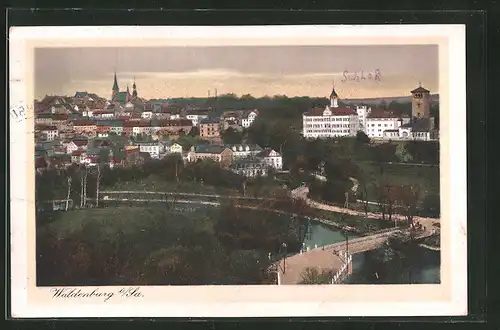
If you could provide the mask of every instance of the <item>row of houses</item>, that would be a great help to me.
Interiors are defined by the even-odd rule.
[[[179,113],[173,114],[166,113],[164,106],[161,110],[161,116],[154,114],[152,110],[144,110],[140,113],[135,110],[118,111],[114,109],[108,110],[85,110],[81,112],[50,112],[36,113],[35,119],[36,129],[39,139],[45,138],[51,140],[57,137],[62,132],[73,132],[91,137],[105,137],[111,134],[131,136],[142,135],[160,135],[174,138],[182,134],[189,134],[193,127],[198,127],[200,138],[220,141],[221,133],[230,127],[239,130],[250,127],[259,114],[258,109],[226,112],[219,114],[214,112],[210,109],[202,110],[191,110],[186,114]]]
[[[262,148],[257,145],[247,145],[200,145],[192,147],[185,158],[187,162],[195,162],[208,159],[218,163],[223,167],[227,168],[235,173],[246,177],[267,176],[270,171],[282,171],[282,156],[277,152],[270,148]]]
[[[79,136],[69,140],[58,140],[38,142],[35,147],[35,162],[37,170],[42,170],[50,166],[63,167],[75,164],[83,164],[90,167],[100,164],[107,164],[112,168],[118,166],[127,166],[141,164],[150,159],[161,159],[168,155],[179,154],[185,162],[190,163],[209,159],[217,163],[223,168],[227,168],[236,173],[248,177],[263,176],[267,175],[271,169],[277,171],[282,170],[282,156],[277,152],[269,148],[263,148],[254,144],[226,145],[205,144],[194,146],[186,153],[181,145],[174,141],[142,141],[128,140],[125,144],[104,138],[88,138],[84,136]]]

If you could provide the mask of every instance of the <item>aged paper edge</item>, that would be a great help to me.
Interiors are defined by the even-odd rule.
[[[202,317],[377,316],[408,316],[467,315],[466,172],[466,100],[465,77],[465,26],[459,25],[360,25],[356,26],[278,26],[197,27],[12,27],[9,32],[10,60],[10,108],[21,105],[27,109],[27,118],[23,121],[10,121],[11,161],[10,165],[11,193],[11,257],[12,317]],[[141,300],[116,297],[105,303],[99,300],[54,300],[49,288],[40,288],[35,286],[35,246],[33,130],[34,125],[33,112],[34,49],[38,47],[132,47],[254,45],[379,45],[383,44],[439,44],[439,84],[441,119],[440,137],[441,153],[441,204],[442,216],[441,285],[367,285],[305,286],[236,286],[140,287],[144,296]],[[119,289],[111,287],[97,287],[102,291]]]

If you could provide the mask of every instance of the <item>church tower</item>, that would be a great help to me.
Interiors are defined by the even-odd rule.
[[[412,97],[412,118],[429,118],[430,114],[430,91],[424,88],[420,85],[419,87],[411,91]]]
[[[338,106],[338,101],[339,97],[335,90],[334,86],[333,85],[332,91],[330,95],[330,107],[334,107],[337,108]]]
[[[112,89],[112,97],[111,99],[113,100],[115,96],[119,91],[119,87],[118,86],[116,73],[115,71],[114,77],[114,81]]]
[[[126,102],[127,102],[131,101],[131,96],[129,88],[129,85],[127,85],[127,87],[126,94],[127,92],[126,98]]]
[[[135,100],[137,99],[137,91],[136,87],[135,78],[134,79],[133,86],[132,99]]]

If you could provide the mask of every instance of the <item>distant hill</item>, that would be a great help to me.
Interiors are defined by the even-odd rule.
[[[395,97],[375,98],[353,99],[343,99],[342,101],[343,103],[352,104],[364,104],[362,103],[371,104],[379,104],[383,101],[384,101],[388,104],[394,101],[398,102],[399,103],[410,103],[411,101],[411,96],[401,96],[399,97]],[[431,94],[431,103],[435,103],[439,102],[439,94]]]

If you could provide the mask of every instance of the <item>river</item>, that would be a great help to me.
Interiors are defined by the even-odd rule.
[[[390,262],[374,266],[372,257],[375,252],[358,253],[353,256],[353,273],[345,283],[354,284],[440,284],[440,252],[433,251],[423,248],[418,248],[415,257],[416,263],[402,272],[397,270],[398,267]],[[340,242],[346,240],[341,232],[320,224],[312,223],[310,226],[309,233],[304,241],[306,247],[314,248],[315,245],[319,246]],[[351,234],[349,238],[355,238],[356,234]]]

